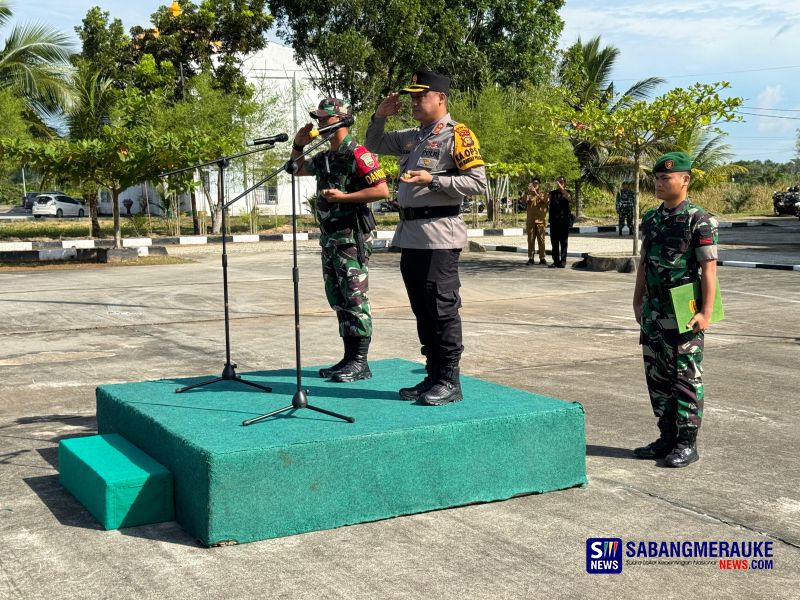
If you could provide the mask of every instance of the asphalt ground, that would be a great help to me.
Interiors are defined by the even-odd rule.
[[[63,438],[96,433],[94,389],[98,384],[220,373],[224,362],[220,246],[169,249],[194,261],[188,264],[0,272],[0,598],[365,598],[798,598],[800,581],[800,469],[798,462],[800,363],[800,273],[723,267],[718,270],[727,316],[707,333],[705,358],[706,412],[699,439],[700,462],[680,471],[633,458],[631,448],[653,440],[657,432],[647,396],[631,303],[634,275],[525,266],[525,254],[469,252],[462,257],[464,373],[585,405],[589,486],[224,548],[204,549],[174,522],[107,532],[57,483],[57,443]],[[294,366],[290,243],[228,245],[232,352],[241,372]],[[586,574],[586,541],[593,537],[616,537],[628,541],[771,541],[771,569],[727,570],[712,562],[636,559],[615,576]],[[376,321],[371,357],[420,360],[415,328],[399,273],[399,254],[375,253],[371,267],[371,300]],[[316,243],[301,243],[299,254],[303,361],[305,365],[334,362],[340,351],[335,318],[324,300]],[[779,226],[722,230],[723,252],[749,252],[800,265],[800,230],[788,219]],[[606,235],[572,237],[571,247],[579,251],[631,242]],[[264,411],[288,402],[265,394]]]

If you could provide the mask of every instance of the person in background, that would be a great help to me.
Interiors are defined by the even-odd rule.
[[[569,230],[572,216],[570,204],[572,199],[570,192],[566,188],[566,179],[560,175],[556,180],[556,189],[549,192],[549,221],[553,263],[549,268],[565,268],[567,259]]]
[[[629,235],[634,235],[633,221],[633,217],[635,201],[635,195],[631,182],[625,181],[622,185],[620,190],[617,195],[615,205],[618,216],[618,228],[619,236],[623,235],[622,230],[624,225],[627,224]]]
[[[535,246],[538,242],[539,265],[546,265],[545,234],[548,200],[544,193],[540,190],[540,181],[538,177],[534,177],[528,187],[524,198],[527,210],[526,225],[528,249],[528,265],[534,265]]]

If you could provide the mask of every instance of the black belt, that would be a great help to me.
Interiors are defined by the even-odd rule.
[[[321,230],[324,234],[330,234],[348,229],[355,229],[355,217],[350,218],[346,218],[330,219],[321,221],[319,225]]]
[[[457,216],[460,212],[460,205],[447,205],[445,206],[415,207],[402,207],[399,209],[400,213],[400,219],[403,221],[410,220],[427,219],[454,216]]]

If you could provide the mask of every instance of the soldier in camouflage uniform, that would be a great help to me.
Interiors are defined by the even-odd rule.
[[[372,374],[366,361],[372,334],[372,321],[368,295],[368,268],[375,222],[367,203],[389,197],[385,174],[376,156],[357,143],[344,126],[336,130],[330,141],[330,150],[317,153],[309,160],[299,159],[298,174],[315,176],[317,180],[317,194],[315,202],[315,213],[321,229],[320,239],[324,285],[329,304],[336,312],[344,348],[344,356],[337,364],[319,371],[320,376],[336,382],[347,382],[370,378]],[[350,104],[335,98],[326,98],[320,102],[318,110],[310,112],[311,117],[317,119],[321,127],[330,126],[351,114]],[[296,159],[311,140],[312,125],[310,122],[298,131],[294,140],[292,158]]]
[[[618,226],[619,236],[622,236],[622,229],[626,223],[630,235],[634,234],[633,221],[633,216],[635,204],[635,192],[631,188],[631,182],[624,182],[620,191],[618,192],[616,200],[616,210],[618,214]]]
[[[701,376],[705,332],[710,322],[716,287],[717,235],[718,224],[714,217],[688,200],[687,191],[691,175],[691,159],[683,152],[672,152],[661,157],[654,166],[657,197],[664,202],[644,215],[642,226],[642,259],[638,270],[633,303],[634,313],[641,326],[640,342],[642,346],[646,379],[652,406],[661,435],[655,442],[634,450],[637,457],[645,459],[665,458],[665,465],[673,467],[684,467],[698,460],[696,438],[703,414],[704,391]],[[700,282],[702,297],[701,308],[688,323],[691,331],[680,335],[669,293],[670,288],[696,281]]]

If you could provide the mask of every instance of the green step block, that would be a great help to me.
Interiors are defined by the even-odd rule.
[[[150,456],[118,434],[109,434],[62,440],[59,445],[59,480],[100,523],[104,529],[109,530],[174,520],[173,480],[172,473]]]
[[[273,387],[271,394],[229,380],[176,395],[176,387],[211,379],[203,377],[108,385],[97,388],[98,429],[102,433],[120,433],[170,469],[175,479],[176,521],[205,545],[248,542],[479,502],[502,500],[519,494],[540,493],[585,485],[585,426],[583,406],[471,377],[462,377],[463,402],[435,408],[401,400],[396,390],[421,380],[425,370],[419,363],[392,359],[370,361],[374,378],[343,385],[319,379],[316,367],[303,369],[303,384],[311,404],[356,418],[352,424],[303,408],[244,428],[241,421],[290,404],[297,384],[293,368],[245,374],[245,379]]]

